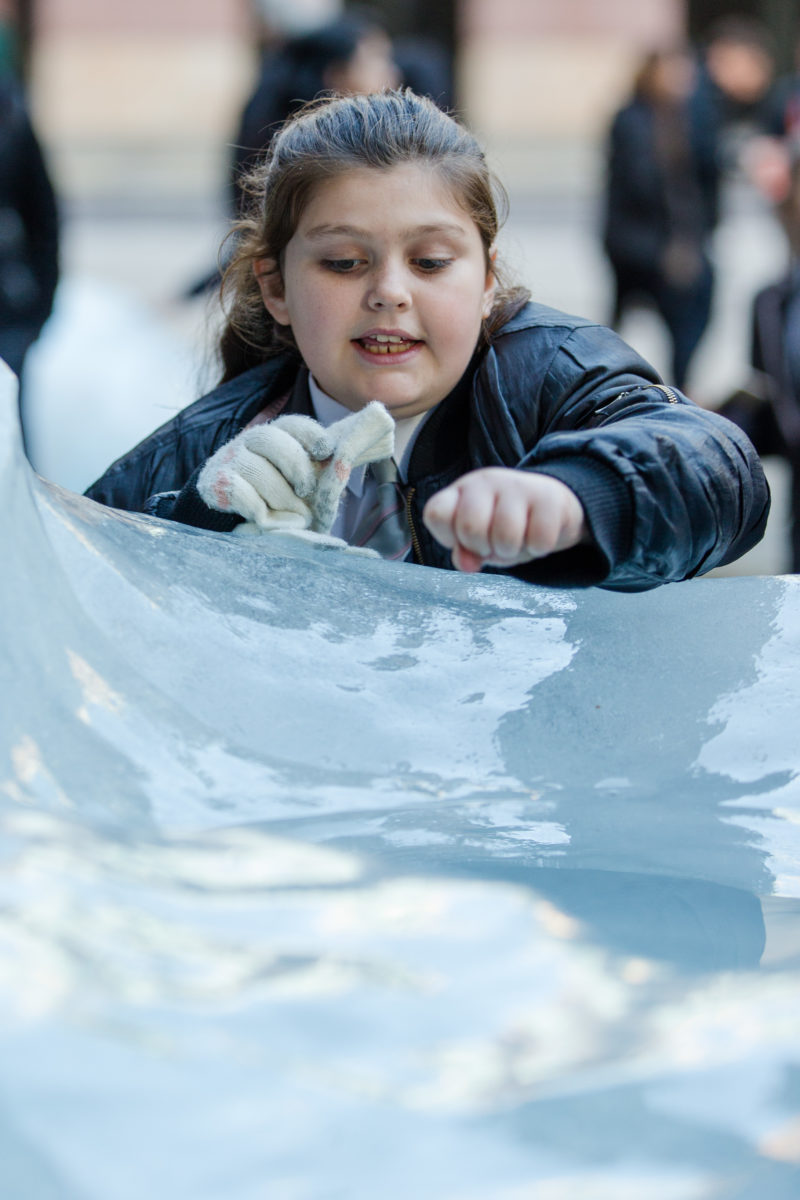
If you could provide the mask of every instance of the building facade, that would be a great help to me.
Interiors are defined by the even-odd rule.
[[[283,8],[296,10],[299,0],[140,0],[134,6],[117,0],[18,0],[25,28],[31,30],[30,81],[35,113],[45,139],[54,149],[66,191],[82,186],[113,190],[115,163],[122,154],[142,162],[142,189],[217,185],[239,108],[255,75],[259,15],[274,21]],[[439,39],[453,54],[459,108],[485,140],[511,164],[523,161],[531,144],[578,145],[594,141],[627,90],[636,62],[646,49],[690,35],[699,37],[710,22],[729,9],[762,17],[773,30],[787,66],[797,32],[797,6],[793,0],[752,0],[729,5],[713,0],[554,0],[375,0],[393,34],[419,33]]]

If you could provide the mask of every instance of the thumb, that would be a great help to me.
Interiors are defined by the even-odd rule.
[[[328,432],[332,440],[334,462],[339,461],[348,468],[391,457],[394,447],[395,422],[384,406],[375,400],[362,409],[329,427]]]
[[[333,424],[327,429],[333,448],[332,458],[321,471],[313,501],[315,530],[329,532],[335,519],[342,492],[348,480],[353,467],[390,457],[394,448],[395,422],[384,406],[377,402],[371,402],[367,407]]]

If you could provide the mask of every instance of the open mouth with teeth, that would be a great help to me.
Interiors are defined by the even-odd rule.
[[[386,334],[366,335],[356,340],[357,344],[369,353],[377,355],[394,355],[409,351],[421,344],[418,340],[404,338],[400,335]]]

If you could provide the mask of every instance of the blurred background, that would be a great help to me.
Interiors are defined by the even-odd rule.
[[[343,5],[332,0],[150,0],[0,0],[0,60],[4,77],[18,84],[51,182],[59,213],[58,280],[51,313],[28,352],[23,373],[28,449],[36,469],[52,480],[80,492],[118,455],[214,383],[215,264],[234,206],[230,174],[249,101],[290,44],[342,15]],[[711,307],[686,373],[685,390],[701,404],[718,408],[739,391],[752,396],[752,304],[759,290],[783,278],[794,260],[784,212],[793,149],[787,130],[794,97],[795,54],[800,28],[795,0],[606,0],[380,0],[358,16],[384,27],[402,77],[458,111],[483,140],[512,202],[501,249],[508,266],[545,303],[610,324],[615,308],[615,268],[604,244],[611,122],[630,102],[650,52],[688,47],[695,69],[687,93],[699,97],[692,118],[700,134],[714,132],[718,171],[716,207],[702,236],[715,279]],[[775,510],[765,542],[735,568],[738,573],[779,573],[791,568],[788,527],[791,492],[791,463],[782,451],[767,457]],[[670,331],[647,296],[639,293],[614,319],[623,335],[669,378],[672,365]],[[717,70],[708,51],[721,18],[732,18],[760,34]],[[679,168],[675,207],[689,195],[684,151],[666,154]]]

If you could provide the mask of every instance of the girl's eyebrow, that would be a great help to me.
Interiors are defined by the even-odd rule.
[[[332,236],[341,236],[357,238],[368,240],[374,236],[374,232],[349,225],[320,225],[314,227],[306,232],[305,237],[311,240],[317,240]],[[465,231],[460,225],[447,223],[432,223],[419,225],[400,231],[401,237],[406,238],[435,234],[442,234],[461,239],[465,238]]]
[[[366,231],[361,230],[354,226],[342,225],[319,225],[306,232],[306,238],[317,240],[329,236],[365,236]]]

